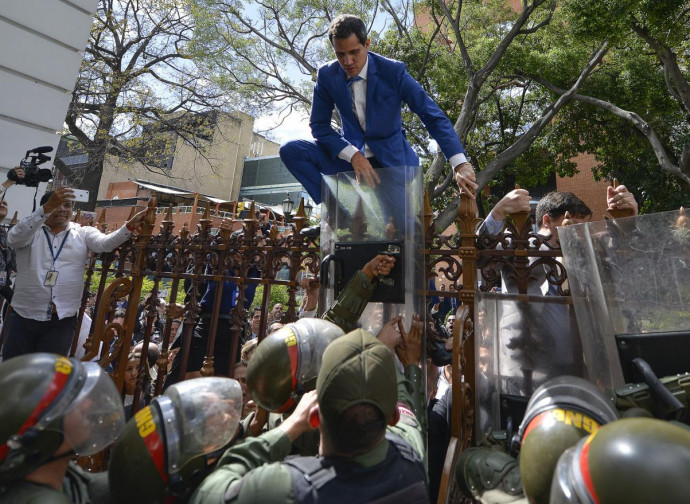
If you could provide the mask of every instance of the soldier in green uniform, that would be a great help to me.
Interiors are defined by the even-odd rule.
[[[403,331],[396,352],[404,367],[404,376],[397,371],[391,351],[371,334],[359,328],[337,339],[326,348],[314,391],[305,394],[290,417],[276,428],[257,437],[251,437],[229,449],[220,460],[215,471],[204,480],[189,501],[194,503],[317,502],[406,502],[429,502],[426,478],[423,462],[424,444],[420,418],[424,413],[423,409],[415,410],[415,404],[423,404],[423,395],[420,362],[422,350],[422,324],[416,316],[408,335]],[[297,457],[284,460],[290,451],[293,439],[320,426],[320,455],[316,457]]]
[[[115,440],[124,427],[124,410],[120,396],[111,378],[96,364],[45,353],[34,353],[17,357],[0,365],[0,482],[0,502],[5,504],[44,503],[104,503],[109,501],[107,489],[107,474],[95,475],[87,474],[71,461],[74,455],[91,455],[99,452]]]
[[[369,300],[378,286],[379,277],[384,277],[390,274],[395,264],[395,257],[383,254],[379,254],[369,261],[362,269],[357,271],[350,279],[345,287],[333,304],[322,318],[336,324],[346,332],[350,332],[357,327],[357,323]]]
[[[108,474],[113,503],[148,504],[159,502],[184,502],[205,475],[211,472],[213,466],[219,457],[233,441],[236,434],[242,407],[242,393],[240,385],[236,380],[223,377],[202,377],[173,384],[160,396],[153,399],[150,405],[138,411],[125,427],[122,434],[113,446],[110,456]]]
[[[285,412],[289,412],[301,394],[314,389],[323,350],[328,342],[356,328],[357,322],[378,285],[378,277],[389,275],[395,263],[395,258],[380,253],[354,274],[333,304],[320,320],[310,318],[315,314],[318,295],[318,282],[313,281],[303,284],[307,292],[306,314],[296,322],[285,326],[264,339],[253,354],[247,369],[247,384],[251,397],[260,408],[258,412],[252,412],[242,420],[243,435],[259,435],[266,427],[273,428],[283,421]],[[318,447],[318,433],[311,432],[304,435],[301,440],[293,444],[293,452],[301,454],[315,454]],[[397,318],[391,323],[397,323]]]

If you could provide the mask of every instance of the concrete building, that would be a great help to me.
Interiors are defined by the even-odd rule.
[[[163,142],[163,145],[172,145],[166,153],[167,147],[151,158],[152,163],[147,166],[140,162],[127,162],[115,157],[107,157],[98,192],[98,200],[108,199],[108,192],[111,184],[138,179],[146,180],[157,184],[173,186],[194,193],[202,193],[227,201],[236,201],[239,196],[245,158],[261,155],[278,154],[279,145],[254,132],[254,117],[241,112],[225,113],[212,113],[211,127],[201,128],[199,135],[195,138],[198,148],[194,148],[181,138],[175,138],[173,142]]]
[[[249,218],[250,203],[223,200],[203,193],[188,191],[182,188],[158,184],[144,180],[130,180],[130,181],[111,183],[105,199],[99,201],[95,212],[81,212],[78,221],[83,224],[90,224],[97,220],[105,224],[108,230],[112,231],[122,226],[132,213],[145,209],[151,196],[157,199],[156,219],[153,234],[160,232],[162,222],[168,217],[169,208],[172,204],[172,212],[170,216],[175,233],[185,227],[193,233],[208,209],[212,228],[217,229],[223,219],[233,220],[232,230],[242,229],[243,219]],[[270,206],[256,202],[254,206],[255,211],[268,216],[269,221],[278,225],[279,233],[287,230],[281,205]]]

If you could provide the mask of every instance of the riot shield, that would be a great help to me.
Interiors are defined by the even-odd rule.
[[[414,313],[424,316],[424,246],[421,213],[422,209],[422,171],[420,167],[402,167],[376,169],[381,181],[375,188],[357,182],[354,172],[345,172],[323,177],[322,191],[321,249],[323,259],[321,272],[322,286],[319,307],[322,312],[333,303],[352,275],[378,254],[382,253],[394,256],[397,261],[389,276],[379,279],[379,284],[360,319],[361,327],[376,335],[384,323],[399,314],[404,316],[404,323],[408,328]]]
[[[632,361],[636,357],[643,357],[658,377],[690,371],[690,223],[682,210],[613,220],[586,223],[559,228],[559,235],[583,346],[589,380],[611,391],[627,382],[638,382]]]
[[[571,301],[568,297],[547,295],[543,296],[485,292],[477,291],[475,313],[476,326],[475,341],[476,426],[478,439],[489,431],[512,430],[516,432],[524,414],[527,403],[534,390],[548,380],[560,375],[584,376],[584,366],[579,334]]]

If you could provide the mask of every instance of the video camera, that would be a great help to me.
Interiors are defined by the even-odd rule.
[[[20,167],[24,170],[25,174],[24,178],[19,178],[14,169],[10,170],[7,175],[8,179],[13,181],[20,186],[22,184],[28,187],[37,187],[40,182],[47,182],[52,178],[52,173],[50,169],[39,169],[38,166],[50,160],[50,156],[45,155],[45,153],[53,151],[53,146],[43,146],[27,151],[24,159],[20,160]]]

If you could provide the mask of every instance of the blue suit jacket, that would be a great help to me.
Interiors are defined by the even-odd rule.
[[[419,158],[408,143],[402,128],[401,111],[403,101],[419,117],[446,157],[465,152],[449,120],[416,80],[407,72],[404,63],[369,52],[367,82],[366,121],[366,133],[362,130],[353,111],[345,73],[336,60],[319,68],[313,98],[310,121],[312,133],[318,144],[327,151],[334,160],[349,143],[361,150],[366,143],[383,167],[403,166],[418,166]],[[342,121],[343,135],[331,128],[331,119],[334,106],[338,109]]]

